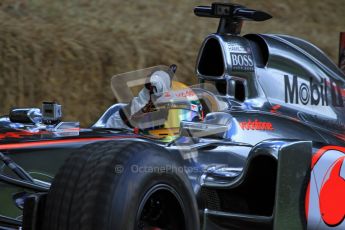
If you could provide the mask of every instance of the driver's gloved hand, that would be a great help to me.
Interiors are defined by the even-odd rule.
[[[120,127],[122,128],[127,126],[130,127],[134,126],[130,122],[132,116],[140,111],[144,110],[150,112],[149,108],[154,110],[154,99],[160,97],[165,92],[169,91],[171,88],[171,77],[166,71],[159,70],[152,72],[148,78],[144,88],[139,92],[138,96],[133,98],[131,102],[123,108],[122,108],[120,112],[115,113],[114,115],[110,117],[105,127]]]
[[[149,78],[148,77],[148,81],[145,85],[145,87],[149,92],[151,94],[158,96],[162,95],[162,93],[170,90],[171,83],[171,79],[169,74],[168,73],[164,71],[159,70],[154,72],[153,72]]]

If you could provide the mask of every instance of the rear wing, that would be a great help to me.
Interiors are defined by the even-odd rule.
[[[341,32],[340,35],[339,56],[339,67],[345,74],[345,32]]]

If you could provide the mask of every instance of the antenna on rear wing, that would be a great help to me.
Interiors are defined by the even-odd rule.
[[[210,6],[199,6],[194,9],[195,16],[216,18],[220,18],[220,21],[217,32],[219,34],[229,34],[236,35],[240,34],[242,26],[244,20],[255,21],[264,21],[273,17],[266,12],[250,9],[238,4],[214,3]]]

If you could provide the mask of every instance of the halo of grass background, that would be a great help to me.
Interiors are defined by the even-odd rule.
[[[61,0],[57,1],[35,0],[1,0],[0,8],[0,114],[7,114],[11,107],[39,107],[42,101],[56,100],[63,105],[65,120],[81,121],[83,127],[92,124],[115,100],[110,88],[110,78],[115,74],[156,65],[174,63],[178,65],[178,77],[188,83],[195,83],[194,67],[198,50],[205,36],[215,31],[219,21],[215,19],[199,18],[193,15],[193,7],[202,4],[208,5],[213,1],[153,0],[129,0],[125,1],[113,0]],[[272,14],[274,18],[269,21],[260,23],[249,22],[244,25],[243,33],[279,33],[297,36],[310,41],[322,49],[336,62],[338,57],[339,31],[345,31],[345,22],[343,14],[345,10],[345,1],[339,0],[302,0],[298,1],[290,0],[242,0],[236,2],[252,8],[264,10]]]

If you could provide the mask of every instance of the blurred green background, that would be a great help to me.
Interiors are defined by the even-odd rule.
[[[216,31],[218,19],[197,18],[193,13],[193,7],[202,4],[210,5],[211,1],[159,0],[78,0],[0,0],[0,114],[7,114],[11,107],[20,106],[40,106],[42,101],[55,100],[63,105],[65,120],[79,120],[85,126],[92,124],[108,106],[115,102],[110,86],[110,79],[114,74],[161,64],[176,63],[179,67],[177,75],[187,83],[197,82],[193,71],[198,50],[204,37],[208,34]],[[278,33],[294,35],[311,41],[323,50],[336,62],[338,57],[339,31],[345,31],[345,0],[339,0],[254,0],[239,0],[235,2],[252,8],[264,10],[275,16],[269,21],[260,23],[252,22],[246,23],[242,33]]]

